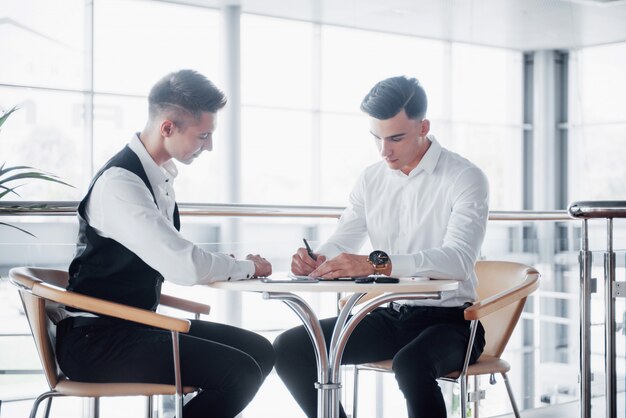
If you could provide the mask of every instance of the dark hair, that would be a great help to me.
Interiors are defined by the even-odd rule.
[[[404,109],[407,115],[411,119],[421,119],[425,116],[427,108],[427,98],[424,89],[416,78],[408,78],[404,76],[398,76],[385,79],[377,83],[363,99],[360,107],[362,111],[377,119],[384,120],[392,118]]]
[[[191,115],[198,120],[202,112],[216,113],[220,109],[224,107],[227,101],[225,95],[206,77],[194,70],[186,69],[168,74],[157,82],[152,88],[149,94],[149,113],[150,119],[163,112],[168,112],[177,124],[184,125],[185,115]]]

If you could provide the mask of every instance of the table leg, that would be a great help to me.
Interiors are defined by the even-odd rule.
[[[331,341],[329,347],[329,352],[331,353],[335,352],[338,344],[340,335],[346,324],[353,308],[366,293],[354,293],[349,298],[347,302],[340,311],[333,331]],[[341,377],[339,372],[333,374],[331,367],[329,373],[329,381],[336,386],[330,390],[330,403],[332,410],[332,415],[328,415],[333,418],[339,418],[340,401]]]
[[[314,385],[318,391],[318,418],[339,418],[339,391],[341,387],[341,379],[339,370],[344,349],[349,337],[360,321],[370,312],[380,305],[399,299],[441,299],[441,292],[409,293],[390,293],[379,296],[369,301],[353,316],[349,317],[352,308],[365,293],[354,293],[340,312],[334,329],[329,348],[327,351],[325,340],[319,320],[307,302],[295,294],[278,292],[263,292],[263,298],[281,300],[295,312],[301,320],[314,346],[318,371],[318,382]]]
[[[330,363],[329,378],[331,382],[340,382],[340,371],[341,361],[344,349],[351,334],[362,319],[374,309],[384,304],[400,299],[404,300],[413,299],[441,299],[441,292],[425,292],[423,293],[387,293],[372,299],[364,304],[360,310],[341,325],[341,328],[335,327],[331,344],[329,353]],[[349,300],[340,313],[340,318],[346,310],[345,318],[347,318],[350,311],[356,303],[363,295],[354,294]],[[339,411],[338,392],[335,396],[337,400],[334,405],[333,415],[330,415],[331,418],[339,418]]]
[[[332,413],[333,409],[331,392],[338,390],[335,383],[332,383],[329,379],[329,370],[328,355],[325,340],[319,320],[307,302],[297,295],[289,293],[273,292],[263,292],[263,298],[281,300],[295,312],[301,320],[312,342],[315,351],[318,373],[318,380],[315,386],[318,391],[318,418],[328,418],[333,416]]]

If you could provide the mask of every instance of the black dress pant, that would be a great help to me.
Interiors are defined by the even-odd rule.
[[[402,306],[396,309],[389,307],[379,308],[367,315],[357,326],[347,341],[341,364],[357,364],[379,361],[392,358],[396,380],[405,397],[409,418],[446,418],[446,409],[442,393],[436,379],[462,368],[470,333],[469,321],[464,320],[463,311],[466,306],[448,308],[444,307],[418,307]],[[313,347],[306,330],[301,326],[286,331],[275,340],[276,370],[308,418],[317,418],[317,391],[313,385],[317,379],[316,362]],[[472,350],[471,363],[476,362],[484,347],[484,328],[479,324]],[[321,321],[325,339],[329,344],[336,318],[329,318]],[[341,407],[341,417],[346,418],[345,413]]]
[[[264,337],[249,331],[222,324],[193,320],[189,333],[179,335],[182,384],[201,388],[199,393],[185,405],[183,410],[185,418],[233,418],[251,401],[274,364],[274,354],[272,346]],[[174,384],[174,371],[171,332],[125,322],[97,319],[95,325],[80,319],[68,318],[57,324],[56,352],[61,369],[70,379],[91,382],[137,382]]]

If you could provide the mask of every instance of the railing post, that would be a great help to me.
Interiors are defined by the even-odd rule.
[[[616,393],[617,395],[616,374],[616,353],[615,334],[616,330],[615,321],[615,298],[614,294],[615,280],[615,254],[613,250],[613,218],[607,218],[607,248],[604,259],[605,287],[605,358],[605,377],[606,399],[606,416],[612,418],[617,416]]]
[[[591,418],[591,379],[590,356],[590,328],[591,324],[590,317],[591,291],[591,276],[592,254],[589,250],[588,233],[588,220],[584,219],[582,224],[581,245],[581,249],[579,257],[580,279],[580,323],[579,327],[580,331],[580,373],[579,377],[580,393],[580,418]]]

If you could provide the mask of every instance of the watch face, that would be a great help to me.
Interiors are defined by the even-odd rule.
[[[372,264],[376,266],[380,266],[387,265],[389,261],[389,256],[384,252],[380,250],[377,250],[372,252],[369,256],[369,260]]]

